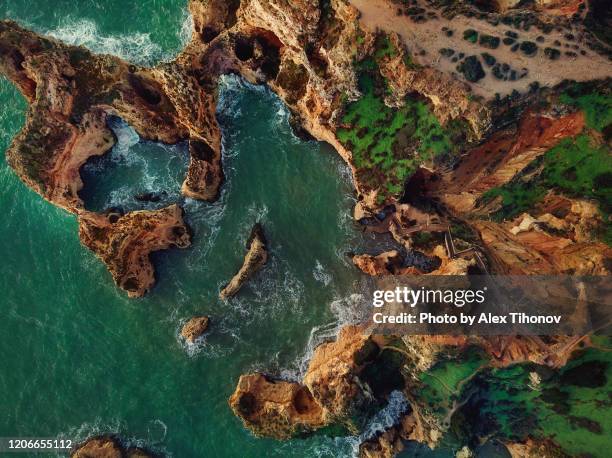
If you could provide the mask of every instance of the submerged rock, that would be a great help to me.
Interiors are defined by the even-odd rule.
[[[239,291],[243,284],[265,265],[268,258],[268,254],[266,246],[266,239],[261,224],[257,223],[253,228],[246,246],[248,250],[241,268],[226,286],[220,291],[220,298],[224,300],[235,295]]]
[[[192,318],[184,324],[181,330],[180,334],[186,341],[190,343],[194,343],[205,333],[208,328],[209,324],[209,317],[205,316],[198,316]]]

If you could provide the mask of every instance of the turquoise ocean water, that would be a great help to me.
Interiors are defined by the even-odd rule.
[[[249,86],[235,77],[223,79],[218,117],[223,124],[226,180],[220,200],[213,205],[182,198],[179,191],[188,160],[185,144],[165,145],[140,141],[136,133],[118,118],[110,122],[119,142],[109,154],[83,167],[85,205],[94,211],[117,205],[127,210],[159,207],[179,201],[195,233],[191,249],[169,251],[153,255],[160,281],[145,299],[129,300],[114,285],[104,266],[78,242],[76,218],[42,200],[20,182],[0,156],[0,206],[3,216],[0,237],[0,436],[65,436],[80,439],[96,433],[115,432],[130,440],[176,457],[342,456],[352,453],[358,438],[332,438],[321,436],[285,442],[254,438],[231,413],[227,401],[241,373],[260,370],[298,379],[313,345],[335,333],[339,323],[347,320],[361,281],[345,254],[362,241],[350,214],[354,201],[349,170],[329,146],[297,139],[289,128],[287,112],[278,99],[265,88]],[[0,18],[12,18],[38,31],[74,43],[150,65],[175,55],[190,35],[190,21],[184,0],[121,0],[91,1],[5,0],[0,3]],[[235,299],[223,303],[216,298],[220,287],[240,266],[250,228],[257,220],[263,222],[271,247],[271,261]],[[4,151],[23,123],[27,104],[9,82],[0,78],[0,150]],[[194,314],[210,314],[212,326],[203,346],[187,349],[177,337],[181,324]],[[403,405],[400,398],[372,420],[373,427],[387,423]],[[153,190],[163,198],[159,203],[141,203],[133,196]]]

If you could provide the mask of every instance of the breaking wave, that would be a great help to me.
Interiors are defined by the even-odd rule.
[[[74,19],[68,18],[58,27],[47,32],[47,35],[69,44],[84,46],[96,53],[111,54],[141,65],[151,65],[162,60],[166,57],[161,46],[153,41],[149,33],[138,33],[107,35],[101,32],[98,26],[94,21],[87,19]]]

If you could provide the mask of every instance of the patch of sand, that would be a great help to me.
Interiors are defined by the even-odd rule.
[[[530,83],[536,81],[542,86],[553,86],[565,79],[580,81],[612,77],[612,63],[607,58],[592,51],[586,46],[580,30],[572,30],[576,38],[570,42],[563,37],[568,31],[559,32],[555,30],[547,35],[533,27],[528,31],[520,30],[501,24],[494,26],[486,21],[459,15],[450,20],[441,17],[430,19],[423,23],[415,23],[406,16],[397,16],[397,5],[387,0],[349,0],[361,13],[360,20],[363,26],[369,30],[381,29],[387,32],[395,32],[404,40],[415,61],[423,65],[428,65],[447,73],[455,73],[459,79],[464,79],[456,70],[457,64],[439,54],[440,48],[450,48],[455,50],[455,54],[462,52],[467,56],[480,54],[486,52],[494,56],[498,62],[508,64],[519,73],[525,67],[528,71],[527,77],[514,81],[497,80],[493,75],[491,69],[482,62],[487,75],[476,83],[469,83],[474,93],[490,99],[497,93],[503,96],[515,90],[522,92],[527,91]],[[463,31],[470,28],[503,39],[507,30],[518,33],[519,37],[518,41],[535,41],[539,49],[535,56],[527,57],[519,51],[511,52],[510,47],[501,43],[497,49],[491,50],[463,39]],[[555,61],[548,59],[543,53],[544,47],[552,47],[555,40],[561,41],[561,57]],[[588,53],[584,56],[577,50],[564,47],[565,43],[577,45]],[[449,37],[440,29],[444,27],[454,30],[453,36]],[[569,57],[563,54],[566,50],[578,53],[577,57]],[[535,39],[542,34],[546,40],[542,43],[537,43]],[[427,53],[423,56],[417,55],[422,49]],[[420,4],[421,7],[431,10],[428,5]]]

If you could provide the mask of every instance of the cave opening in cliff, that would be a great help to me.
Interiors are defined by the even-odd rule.
[[[160,104],[162,99],[159,91],[154,88],[152,84],[141,77],[132,73],[128,73],[128,80],[129,84],[133,87],[136,94],[140,97],[147,103],[154,106]]]
[[[268,81],[275,79],[279,72],[281,60],[280,56],[280,52],[283,45],[280,39],[271,31],[262,29],[255,29],[253,32],[253,36],[257,47],[261,52],[261,56],[258,57],[257,64]]]
[[[241,35],[235,38],[234,52],[235,52],[237,58],[242,61],[248,61],[254,57],[255,47],[254,39]]]

